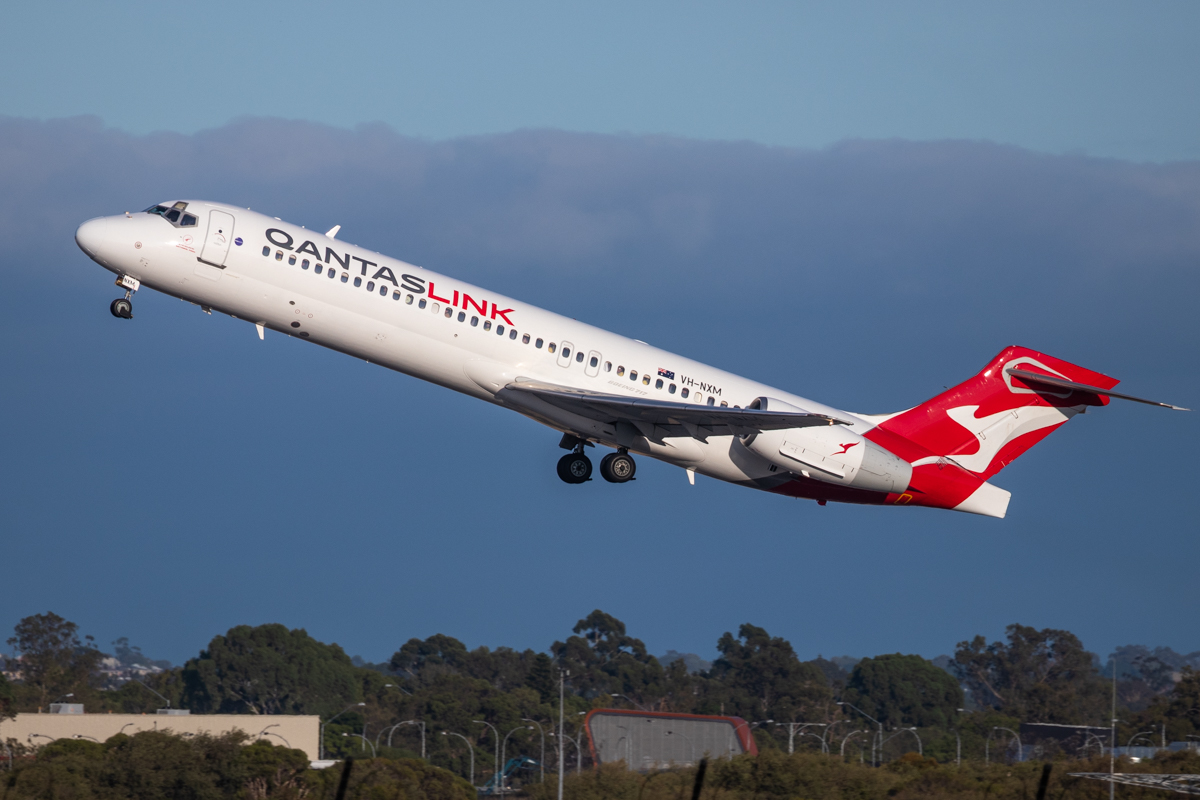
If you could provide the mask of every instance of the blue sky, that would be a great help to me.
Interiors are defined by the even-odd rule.
[[[642,459],[636,483],[566,487],[553,475],[556,436],[518,416],[278,335],[259,343],[252,326],[144,291],[131,324],[110,318],[111,280],[72,244],[79,221],[181,195],[227,200],[316,228],[342,224],[344,238],[824,401],[866,413],[900,410],[975,372],[1006,344],[1021,343],[1121,378],[1128,392],[1197,405],[1200,179],[1193,4],[980,7],[848,5],[835,12],[792,5],[563,8],[516,4],[311,8],[302,4],[113,10],[63,3],[17,9],[1,35],[0,134],[0,336],[4,336],[0,488],[0,558],[18,566],[0,580],[0,631],[27,614],[54,609],[105,643],[125,635],[153,656],[182,661],[234,624],[279,621],[379,661],[410,637],[446,633],[474,644],[545,648],[595,607],[621,617],[652,649],[711,653],[719,635],[749,621],[790,639],[801,654],[944,653],[977,633],[997,638],[1009,622],[1073,630],[1098,653],[1128,642],[1200,650],[1192,608],[1197,541],[1190,456],[1200,445],[1195,416],[1118,403],[1072,422],[995,479],[1015,497],[1004,522],[946,513],[816,505],[718,484]]]
[[[0,111],[13,116],[50,118],[92,113],[122,130],[195,132],[247,114],[309,120],[345,127],[381,120],[403,134],[439,138],[541,127],[604,133],[662,134],[807,147],[824,146],[847,138],[984,139],[1052,152],[1160,160],[1200,157],[1199,55],[1195,46],[1200,10],[1194,2],[922,3],[677,2],[592,4],[540,2],[343,3],[291,2],[236,3],[219,0],[199,6],[171,4],[24,3],[7,10],[0,41]]]

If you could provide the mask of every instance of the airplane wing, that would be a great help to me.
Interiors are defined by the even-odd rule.
[[[607,424],[630,423],[649,439],[689,436],[703,441],[711,435],[745,435],[764,431],[851,423],[821,414],[801,412],[760,410],[711,406],[614,395],[519,379],[507,385],[505,390],[534,396],[558,408]]]

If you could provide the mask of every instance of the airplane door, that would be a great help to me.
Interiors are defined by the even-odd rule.
[[[600,353],[596,351],[590,351],[585,367],[585,374],[590,377],[596,377],[598,374],[602,357]]]
[[[560,367],[569,367],[574,354],[574,347],[572,343],[564,341],[560,343],[557,362]]]
[[[225,211],[211,210],[207,235],[200,255],[198,260],[219,268],[223,268],[233,236],[235,218]]]

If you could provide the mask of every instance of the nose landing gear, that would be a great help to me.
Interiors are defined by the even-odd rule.
[[[115,299],[110,305],[110,311],[115,318],[132,319],[132,306],[131,301],[128,297]]]
[[[136,279],[126,275],[121,275],[115,282],[117,286],[126,289],[125,296],[112,301],[110,305],[110,311],[115,318],[132,319],[132,296],[140,286],[140,282]]]

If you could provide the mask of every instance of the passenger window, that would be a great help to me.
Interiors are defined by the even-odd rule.
[[[398,290],[393,292],[393,299],[397,301],[401,299],[401,294]]]
[[[582,363],[585,357],[584,353],[581,351],[576,352],[576,363]],[[595,364],[591,365],[595,367]]]
[[[668,392],[673,395],[676,391],[676,385],[673,383],[668,386]]]
[[[683,387],[685,388],[682,388],[680,393],[682,398],[687,398],[689,395],[690,391],[687,387]]]
[[[309,269],[310,263],[309,259],[304,259],[301,264],[303,270],[305,270]]]
[[[367,286],[367,288],[366,286],[368,292],[373,292],[375,288],[375,286],[374,281],[368,281]],[[358,280],[357,278],[356,281]]]
[[[562,354],[562,358],[569,360],[571,352],[570,347],[564,347]],[[553,352],[553,349],[550,350]],[[553,344],[551,347],[553,348]]]
[[[479,322],[479,318],[476,316],[472,316],[470,323],[472,327],[477,327]]]
[[[362,281],[361,277],[356,276],[354,279],[354,285],[356,288],[362,286]]]
[[[411,294],[407,294],[406,296],[405,302],[408,306],[412,304],[414,300],[414,296]]]
[[[550,342],[547,347],[548,352],[553,353],[555,352],[556,348],[556,344],[552,342]]]
[[[380,295],[386,297],[388,291],[386,286],[381,285],[379,291]],[[397,296],[398,298],[398,293]]]
[[[510,340],[516,340],[518,333],[515,329],[511,329],[509,336]],[[526,341],[529,339],[526,337]]]
[[[165,214],[163,216],[171,222],[174,223],[178,221],[180,217],[180,211],[176,209],[172,209]]]
[[[728,407],[728,405],[727,401],[721,401],[720,406],[724,408],[724,407]]]
[[[282,251],[280,250],[281,251],[276,251],[275,260],[278,261],[282,261],[283,255]]]
[[[431,311],[436,315],[440,313],[440,305],[436,302],[431,304]]]
[[[710,395],[707,399],[707,405],[710,406],[714,406],[715,402],[714,398]]]
[[[452,318],[454,313],[454,308],[449,306],[445,308],[444,317],[448,319]]]
[[[262,255],[265,257],[270,255],[270,247],[268,246],[264,246],[262,251]]]
[[[490,331],[492,327],[492,323],[489,319],[484,321],[483,329],[486,331]]]
[[[589,366],[594,368],[598,366],[599,362],[599,358],[592,356],[589,361]]]
[[[522,343],[526,345],[530,343],[531,338],[529,334],[525,334],[522,338]]]
[[[702,401],[703,397],[702,393],[698,392],[696,392],[694,398],[697,403],[703,402]]]
[[[420,309],[422,309],[426,308],[427,304],[427,299],[423,297],[419,301],[418,305]]]
[[[502,336],[504,334],[505,328],[503,325],[498,325],[497,328],[497,334]]]
[[[655,388],[658,389],[662,389],[664,384],[664,381],[660,378],[656,380],[655,384]]]
[[[466,317],[465,311],[464,313],[460,311],[457,316],[457,318],[460,323],[465,321]]]
[[[605,362],[605,366],[604,368],[605,372],[611,372],[613,366],[611,362]]]
[[[288,263],[290,265],[295,265],[297,260],[295,255],[294,254],[290,255],[289,254]]]
[[[638,377],[638,372],[635,370],[631,370],[629,376],[631,381],[636,381]]]
[[[642,381],[643,385],[649,385],[650,383],[651,377],[649,374],[645,374],[647,375],[644,375]]]
[[[539,338],[538,338],[535,343],[535,348],[537,349],[541,349],[543,345],[543,339]]]
[[[319,262],[315,264],[314,269],[315,274],[320,275],[323,271],[323,265]]]
[[[342,273],[341,278],[341,282],[346,283],[348,282],[349,278],[348,273]]]
[[[623,365],[617,367],[616,373],[618,377],[620,377],[624,375],[625,371],[625,369]]]
[[[329,279],[335,279],[336,275],[336,273],[334,269],[333,268],[329,268],[327,272]]]

